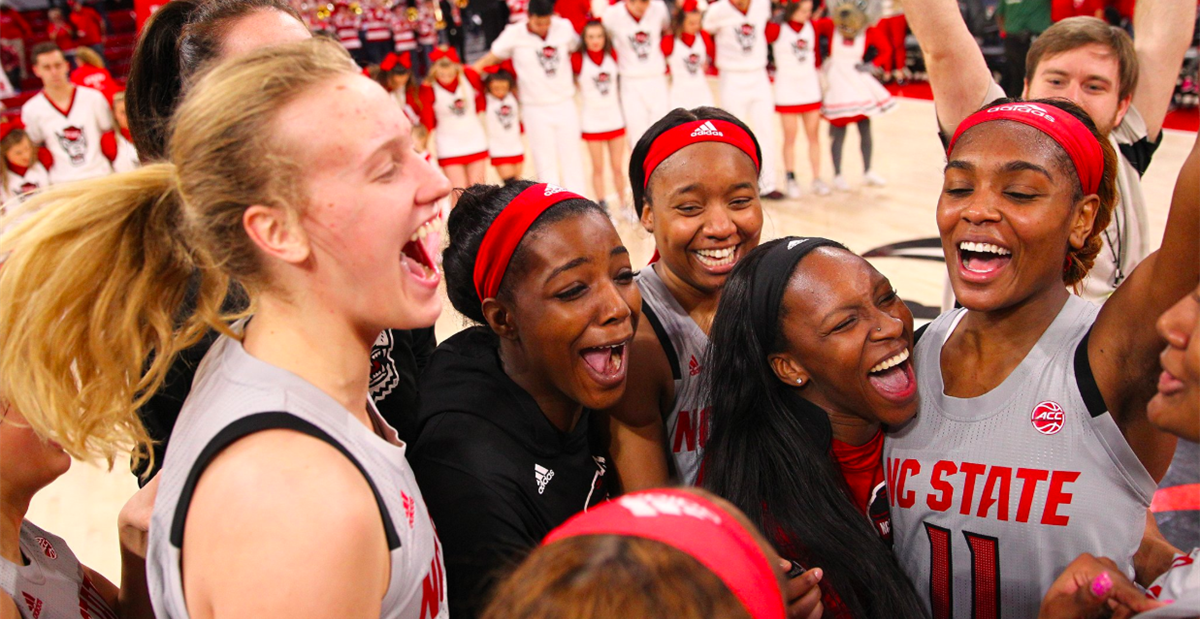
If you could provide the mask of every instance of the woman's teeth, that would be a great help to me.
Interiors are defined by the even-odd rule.
[[[878,364],[870,369],[868,373],[878,373],[896,366],[905,361],[909,358],[909,352],[907,348],[898,354]]]
[[[733,264],[736,260],[735,256],[736,246],[720,249],[714,249],[694,250],[694,254],[697,256],[701,263],[707,266],[725,266]]]
[[[1002,256],[1006,256],[1011,255],[1011,251],[993,244],[987,243],[961,242],[959,246],[961,251],[967,251],[981,253],[993,253]]]
[[[410,240],[412,242],[417,242],[426,238],[427,236],[435,231],[439,218],[434,218],[424,223],[411,235]]]

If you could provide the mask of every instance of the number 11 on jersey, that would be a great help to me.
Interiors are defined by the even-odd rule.
[[[1000,568],[997,538],[963,531],[971,554],[971,619],[1000,619]],[[925,522],[924,527],[930,543],[930,596],[933,619],[953,619],[954,602],[953,597],[955,590],[951,530]]]

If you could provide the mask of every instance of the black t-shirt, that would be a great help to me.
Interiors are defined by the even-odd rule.
[[[551,530],[575,514],[608,498],[605,461],[589,439],[587,411],[570,432],[561,432],[543,415],[533,398],[503,372],[498,355],[497,337],[486,327],[474,327],[453,336],[438,347],[420,381],[419,435],[407,454],[444,548],[450,615],[456,619],[467,619],[480,615],[494,584]]]
[[[416,330],[391,330],[381,333],[371,353],[371,395],[384,419],[397,431],[400,439],[409,442],[415,437],[416,424],[415,417],[418,401],[417,378],[437,346],[434,327]],[[184,402],[190,391],[197,367],[218,335],[215,331],[210,331],[201,342],[183,351],[169,369],[162,388],[138,411],[153,443],[154,467],[149,475],[143,476],[148,461],[143,460],[133,471],[142,486],[161,468],[169,439]]]

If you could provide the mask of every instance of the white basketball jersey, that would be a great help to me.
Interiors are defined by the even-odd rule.
[[[667,60],[671,76],[670,95],[670,104],[671,108],[682,107],[686,109],[713,104],[712,94],[705,72],[708,56],[704,38],[698,34],[693,37],[691,44],[685,44],[682,36],[676,36],[671,53]]]
[[[1001,384],[984,395],[964,399],[944,395],[939,351],[967,310],[948,311],[930,324],[914,349],[921,405],[915,419],[889,433],[884,451],[896,555],[934,619],[1026,619],[1037,616],[1042,597],[1065,567],[1082,552],[1109,557],[1132,579],[1132,558],[1140,544],[1155,483],[1131,449],[1104,405],[1091,373],[1085,341],[1099,308],[1072,295],[1026,357]]]
[[[670,363],[674,380],[674,400],[672,409],[664,419],[668,445],[680,482],[689,485],[695,484],[708,434],[710,405],[703,398],[704,353],[708,343],[708,337],[676,300],[651,265],[641,270],[636,278],[643,302],[643,315],[653,328]]]
[[[807,21],[799,30],[794,29],[789,21],[781,26],[779,36],[772,44],[772,48],[776,69],[774,85],[775,95],[775,104],[780,106],[809,104],[821,101],[821,87],[816,65],[817,45],[816,34],[811,21]]]
[[[22,554],[29,561],[28,565],[17,565],[0,557],[0,589],[11,596],[22,619],[75,619],[81,617],[96,619],[116,619],[116,613],[101,596],[75,556],[64,541],[27,521],[23,521],[19,532],[19,546]]]
[[[488,93],[486,97],[487,104],[486,113],[486,125],[488,140],[488,150],[490,158],[497,158],[523,156],[524,152],[524,146],[521,135],[521,122],[519,105],[514,94],[510,92],[503,98],[497,98]]]
[[[635,19],[629,12],[626,4],[622,2],[607,7],[603,14],[602,20],[612,42],[622,75],[632,78],[649,77],[656,77],[664,75],[666,67],[661,48],[662,32],[670,26],[670,14],[665,2],[657,0],[651,0],[648,5],[641,19]]]
[[[625,126],[617,88],[618,74],[618,65],[611,55],[603,55],[598,64],[584,51],[578,81],[582,102],[581,119],[580,126],[583,133],[602,133],[618,130]]]
[[[459,77],[455,91],[451,91],[435,80],[432,85],[436,123],[435,135],[438,159],[444,159],[487,152],[487,139],[476,111],[476,93],[474,88],[465,77]]]
[[[112,167],[101,151],[100,141],[103,134],[113,129],[113,117],[107,101],[103,94],[93,89],[75,85],[71,101],[65,110],[58,109],[42,91],[29,100],[22,109],[22,119],[29,136],[34,143],[43,143],[52,154],[54,161],[48,171],[49,181],[53,184],[100,177],[112,173]]]
[[[304,433],[333,445],[359,469],[374,492],[388,545],[390,558],[390,581],[381,603],[380,617],[391,619],[446,619],[448,613],[445,591],[445,572],[439,543],[418,485],[405,457],[406,445],[398,440],[394,430],[385,423],[369,397],[365,405],[383,437],[352,418],[350,412],[324,392],[294,374],[249,355],[238,341],[222,335],[203,358],[171,437],[152,516],[147,561],[147,580],[156,618],[188,618],[181,568],[185,522],[195,486],[208,463],[222,448],[255,431],[282,428]]]

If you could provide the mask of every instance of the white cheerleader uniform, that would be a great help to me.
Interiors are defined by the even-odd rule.
[[[119,130],[107,133],[101,138],[101,148],[106,158],[111,162],[114,172],[118,173],[129,172],[141,166],[135,147]]]
[[[835,124],[844,124],[835,121],[848,121],[877,115],[891,110],[897,102],[883,85],[870,74],[859,70],[867,45],[867,33],[861,33],[852,40],[846,40],[836,28],[831,36],[830,55],[822,67],[828,81],[821,110],[823,117]]]
[[[785,114],[796,114],[819,110],[821,106],[822,92],[816,65],[817,34],[810,20],[800,25],[790,21],[780,25],[768,25],[768,39],[773,39],[772,46],[776,68],[774,84],[775,108],[777,112]]]
[[[436,129],[435,138],[438,161],[441,166],[463,165],[486,159],[488,155],[488,141],[478,115],[477,90],[472,84],[472,80],[460,78],[448,87],[435,80],[431,85],[422,86],[424,103],[421,113],[430,132]],[[432,91],[432,101],[429,95]]]
[[[486,93],[486,125],[488,140],[488,154],[493,165],[518,164],[523,162],[524,146],[521,135],[522,131],[519,105],[514,94],[510,91],[504,98],[498,98]]]
[[[49,186],[49,178],[46,170],[36,158],[28,168],[17,168],[8,163],[0,198],[1,203],[30,193]]]
[[[711,58],[712,41],[708,33],[702,31],[696,35],[681,34],[672,38],[664,38],[664,51],[671,77],[669,93],[670,107],[690,109],[697,107],[714,105],[712,93],[705,73],[707,64]]]
[[[611,55],[594,54],[588,50],[579,55],[578,81],[582,101],[581,126],[582,136],[585,141],[606,141],[625,135],[625,125],[617,89],[618,69],[617,63]]]

